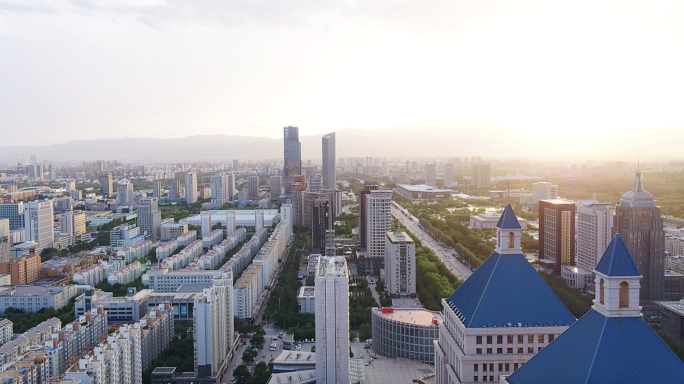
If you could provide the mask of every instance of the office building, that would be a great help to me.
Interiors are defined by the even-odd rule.
[[[473,188],[489,188],[491,185],[490,168],[490,164],[471,164],[471,184]]]
[[[315,314],[315,287],[305,286],[301,286],[297,296],[299,309],[299,313],[311,313]]]
[[[39,243],[44,248],[52,247],[54,240],[54,234],[53,225],[54,221],[52,201],[49,200],[45,201],[37,201],[24,204],[24,217],[26,241],[33,241]]]
[[[232,348],[233,336],[233,282],[232,275],[229,271],[213,278],[211,286],[203,288],[201,296],[195,298],[193,314],[195,369],[198,378],[217,377],[223,364]]]
[[[429,311],[422,308],[399,308],[387,307],[379,308],[375,307],[370,309],[372,314],[372,351],[376,354],[390,358],[401,358],[409,360],[416,360],[426,364],[434,365],[435,352],[434,341],[439,338],[439,323],[444,321],[442,314],[436,311]]]
[[[60,221],[61,232],[67,234],[69,239],[69,245],[72,246],[81,241],[81,236],[86,233],[86,221],[87,215],[85,211],[75,211],[71,209],[68,209],[64,211]]]
[[[326,231],[333,229],[333,221],[332,206],[330,202],[327,198],[317,198],[314,202],[313,206],[312,221],[312,246],[314,250],[324,250],[326,246]]]
[[[139,200],[137,214],[137,222],[139,227],[146,239],[155,242],[160,239],[161,231],[161,213],[158,208],[158,198],[143,198]]]
[[[661,211],[652,195],[644,190],[641,171],[637,169],[635,180],[632,190],[623,195],[616,208],[616,213],[614,217],[613,232],[621,234],[623,239],[643,277],[640,293],[640,304],[643,308],[644,314],[650,316],[657,312],[653,302],[664,300],[664,270],[665,248],[665,236]]]
[[[58,286],[47,287],[39,286],[12,286],[0,287],[0,313],[4,313],[7,308],[11,307],[17,310],[29,312],[37,312],[42,309],[53,308],[57,310],[69,303],[69,300],[77,294],[77,289],[76,285]]]
[[[187,172],[185,179],[185,197],[188,204],[192,204],[198,201],[198,197],[197,178],[195,172]]]
[[[436,187],[436,165],[433,163],[429,164],[425,164],[425,184],[432,187]]]
[[[385,256],[385,249],[386,233],[390,231],[391,227],[391,203],[392,191],[378,190],[374,190],[364,196],[365,202],[366,236],[367,243],[366,252],[365,268],[359,268],[372,274],[379,268],[383,267]],[[359,260],[359,264],[365,261]]]
[[[335,132],[322,136],[322,181],[323,187],[330,189],[336,189],[336,151]]]
[[[359,202],[360,213],[359,218],[359,226],[360,242],[361,248],[367,248],[368,243],[367,240],[367,218],[366,212],[367,212],[365,196],[369,194],[374,190],[379,190],[382,188],[378,184],[367,182],[364,185],[364,189],[360,191]]]
[[[439,338],[435,343],[435,383],[440,384],[493,382],[498,383],[503,375],[510,375],[576,322],[574,317],[521,253],[521,228],[511,206],[507,205],[496,228],[497,245],[493,254],[446,299],[442,299],[444,321],[439,321]]]
[[[270,191],[270,199],[272,200],[276,200],[281,196],[282,192],[282,177],[280,176],[271,176],[269,181]]]
[[[301,174],[301,145],[299,141],[299,132],[298,127],[288,126],[290,127],[284,127],[284,156],[283,179],[285,183],[285,194],[290,194],[292,190],[293,176]]]
[[[387,290],[392,297],[415,297],[416,293],[416,264],[415,245],[411,237],[406,232],[387,232],[385,243],[385,280]]]
[[[30,284],[38,280],[40,276],[41,259],[39,253],[30,253],[25,255],[14,255],[5,261],[0,262],[0,274],[11,276],[11,285],[25,285]]]
[[[8,219],[11,232],[12,231],[22,229],[24,229],[24,202],[18,202],[16,203],[8,203],[0,204],[0,219]]]
[[[319,192],[322,188],[322,179],[321,175],[315,175],[307,178],[307,191],[310,192]]]
[[[107,174],[99,177],[100,185],[101,183],[100,191],[104,198],[113,195],[113,181],[112,176],[111,174]]]
[[[558,199],[558,185],[555,185],[549,182],[539,182],[533,183],[532,192],[532,204],[538,204],[540,200],[553,200]]]
[[[548,268],[553,270],[556,275],[561,276],[562,266],[575,266],[575,212],[576,208],[575,203],[564,200],[554,199],[556,200],[540,200],[539,205],[539,259],[541,264]]]
[[[613,211],[609,209],[609,203],[603,203],[593,200],[580,200],[577,206],[576,233],[577,239],[576,243],[577,266],[584,271],[593,271],[610,242],[612,237]]]
[[[118,184],[117,193],[117,205],[130,205],[134,203],[133,196],[133,183],[123,181]]]
[[[227,172],[214,175],[210,178],[211,200],[212,207],[221,207],[228,202],[232,200],[235,193],[235,179],[232,172]]]
[[[344,257],[328,257],[322,256],[319,260],[315,276],[315,291],[318,298],[315,302],[316,376],[316,383],[341,384],[349,384],[350,345],[349,340],[349,279],[346,261]]]
[[[597,293],[592,309],[547,347],[533,357],[517,371],[501,382],[505,384],[590,383],[614,384],[623,383],[678,383],[684,376],[684,364],[670,348],[643,318],[639,305],[641,274],[620,234],[616,234],[594,271]],[[663,329],[667,334],[670,310],[664,310]]]
[[[454,186],[454,168],[453,164],[448,163],[444,165],[444,177],[443,175],[444,183],[444,187],[447,188]]]
[[[159,199],[162,197],[162,186],[161,181],[158,180],[153,182],[153,190],[152,197]]]
[[[168,198],[171,199],[180,199],[181,195],[181,186],[180,181],[176,180],[174,180],[170,182],[169,190],[169,194]]]
[[[249,197],[247,198],[250,200],[258,200],[259,198],[259,176],[253,175],[252,176],[248,176],[247,181],[247,189]]]

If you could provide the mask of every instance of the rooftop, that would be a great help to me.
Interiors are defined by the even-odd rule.
[[[315,375],[316,370],[303,370],[305,371],[300,371],[281,373],[276,373],[271,375],[268,384],[301,384],[314,383],[316,374]]]
[[[310,286],[303,286],[300,289],[298,297],[315,297],[315,288]]]
[[[574,205],[575,203],[571,201],[563,199],[543,199],[539,201],[557,205],[566,204],[570,204]]]
[[[346,261],[344,257],[326,256],[321,256],[319,259],[319,263],[318,267],[317,276],[322,277],[326,275],[335,275],[342,274],[347,275],[347,265]]]
[[[387,232],[387,238],[393,243],[414,243],[412,238],[407,234],[404,232]]]
[[[310,352],[292,351],[284,350],[273,360],[273,364],[295,364],[308,363],[315,364],[315,352]]]
[[[387,308],[372,308],[372,311],[379,316],[383,317],[394,322],[418,326],[425,327],[437,326],[438,321],[443,321],[442,313],[429,311],[424,309],[402,309],[389,307]]]
[[[641,276],[641,275],[637,267],[620,234],[616,234],[611,241],[604,254],[595,269],[595,271],[607,276]]]
[[[497,228],[504,229],[521,229],[520,224],[510,204],[507,204],[496,226]]]
[[[448,193],[452,193],[455,191],[448,189],[441,189],[423,184],[415,185],[401,184],[397,184],[397,187],[399,187],[412,192],[419,192]]]

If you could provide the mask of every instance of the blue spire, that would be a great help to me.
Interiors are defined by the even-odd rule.
[[[607,248],[597,266],[594,270],[607,276],[641,276],[641,275],[633,259],[620,234],[616,234]]]
[[[507,204],[496,226],[496,228],[503,229],[521,229],[519,222],[510,204]]]

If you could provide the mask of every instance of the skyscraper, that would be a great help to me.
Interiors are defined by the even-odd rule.
[[[446,188],[451,187],[454,183],[454,168],[453,164],[449,163],[448,163],[444,165],[444,187]]]
[[[552,266],[555,274],[560,276],[562,266],[571,266],[575,265],[575,203],[568,201],[556,199],[554,200],[540,200],[539,205],[539,257],[540,263],[546,264]]]
[[[232,199],[235,190],[234,177],[233,173],[229,172],[214,174],[210,179],[211,201],[212,206],[216,207],[220,207]]]
[[[194,337],[195,368],[198,378],[216,377],[231,348],[233,339],[233,285],[232,272],[222,274],[221,278],[214,278],[210,287],[204,287],[201,296],[195,299],[193,314]]]
[[[532,188],[533,192],[532,203],[537,204],[541,200],[552,200],[558,198],[558,185],[555,185],[549,182],[539,182],[537,183],[533,183]]]
[[[271,200],[276,200],[281,196],[282,190],[282,180],[281,176],[271,176],[270,179],[269,183],[270,187],[270,192]]]
[[[180,197],[180,189],[181,189],[180,185],[180,181],[176,180],[174,180],[170,182],[169,193],[169,199],[179,199]]]
[[[259,176],[253,175],[252,176],[248,176],[247,181],[248,193],[250,201],[251,200],[257,200],[259,197]]]
[[[162,188],[161,181],[158,180],[153,182],[153,197],[158,199],[161,198]]]
[[[137,222],[141,232],[146,234],[145,238],[154,242],[160,239],[161,223],[161,213],[158,209],[158,198],[143,198],[139,200],[137,211]]]
[[[426,164],[425,167],[425,183],[426,185],[436,187],[436,166],[433,162],[432,164]]]
[[[335,132],[322,136],[322,183],[324,187],[331,189],[336,189],[336,153]]]
[[[0,204],[0,219],[8,219],[10,228],[12,231],[24,228],[24,202],[18,202],[16,203],[8,203]]]
[[[476,164],[471,164],[471,185],[475,188],[489,188],[491,184],[490,169],[490,164]]]
[[[301,145],[299,141],[299,134],[298,127],[288,126],[290,127],[284,127],[284,162],[283,173],[285,184],[285,193],[290,195],[293,176],[301,174]]]
[[[611,241],[613,220],[613,211],[608,209],[609,203],[603,203],[593,200],[580,200],[577,210],[577,226],[576,230],[577,242],[576,248],[577,262],[578,267],[585,271],[593,271]]]
[[[322,250],[325,249],[326,239],[326,231],[332,229],[332,222],[333,218],[331,201],[324,197],[319,197],[313,202],[312,223],[312,245],[314,249]]]
[[[613,233],[620,233],[643,278],[641,282],[640,302],[646,315],[653,315],[655,311],[653,301],[662,301],[664,297],[664,262],[665,240],[661,211],[652,195],[644,190],[641,171],[637,169],[632,190],[623,195],[616,210],[613,228]]]
[[[112,175],[110,174],[105,174],[107,175],[103,175],[99,178],[101,186],[101,194],[106,197],[112,195],[113,193],[113,184]]]
[[[385,244],[386,234],[391,228],[391,203],[392,191],[378,190],[374,190],[365,195],[366,237],[367,242],[366,251],[366,271],[373,273],[377,268],[381,268],[384,263],[385,253]]]
[[[42,247],[52,247],[54,239],[53,221],[54,223],[53,209],[52,200],[38,201],[24,204],[24,216],[26,241],[34,241],[41,244]]]
[[[133,204],[133,185],[129,182],[121,182],[118,184],[117,195],[117,204],[122,205]]]
[[[316,294],[315,307],[316,367],[316,383],[339,384],[349,384],[349,353],[350,349],[349,338],[349,279],[346,261],[344,257],[331,257],[321,256],[316,269],[315,280],[315,290]]]
[[[374,190],[379,190],[382,188],[380,186],[374,183],[366,182],[368,183],[364,183],[364,189],[360,192],[359,201],[360,209],[359,222],[359,226],[360,242],[361,248],[367,248],[367,234],[366,227],[367,229],[366,208],[366,203],[365,196],[369,194]]]
[[[185,180],[185,195],[187,203],[190,204],[196,203],[198,198],[197,183],[197,178],[195,172],[187,172]]]
[[[393,296],[410,297],[415,297],[416,293],[416,264],[415,245],[411,237],[406,232],[387,232],[385,242],[385,272],[387,287],[389,294]]]

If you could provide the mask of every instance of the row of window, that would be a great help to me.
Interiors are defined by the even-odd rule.
[[[544,344],[545,335],[541,334],[537,335],[537,340],[539,344]],[[503,344],[504,335],[496,335],[496,344]],[[514,339],[514,335],[506,335],[506,340],[509,345],[513,344]],[[486,344],[493,344],[494,336],[489,334],[486,338]],[[517,335],[517,340],[518,344],[523,344],[525,335]],[[527,343],[530,344],[534,343],[534,335],[527,335]],[[483,344],[483,336],[476,336],[476,344]],[[548,341],[549,343],[553,341],[555,336],[554,334],[548,334]]]
[[[479,371],[479,364],[474,364],[473,370],[476,374],[473,380],[475,382],[479,382],[480,377],[482,382],[495,382],[495,376],[491,375],[487,376],[486,374],[482,376],[476,375]],[[498,370],[499,374],[506,374],[510,372],[511,363],[498,363]],[[492,373],[495,372],[495,364],[491,363],[487,364],[481,364],[482,368],[482,373],[488,372]],[[519,367],[519,363],[513,363],[513,371],[517,371]],[[498,382],[498,375],[496,375],[496,382]]]
[[[531,347],[527,347],[527,353],[530,354],[534,353],[534,347],[530,346]],[[517,354],[523,354],[524,352],[524,348],[522,347],[518,347],[517,350]],[[486,354],[493,354],[493,348],[486,348]],[[480,355],[481,354],[482,354],[483,349],[481,348],[476,348],[476,354]],[[497,348],[496,350],[496,354],[503,354],[503,348]],[[513,348],[507,348],[507,354],[513,354]],[[544,347],[542,346],[538,346],[537,348],[537,352],[541,351]]]

